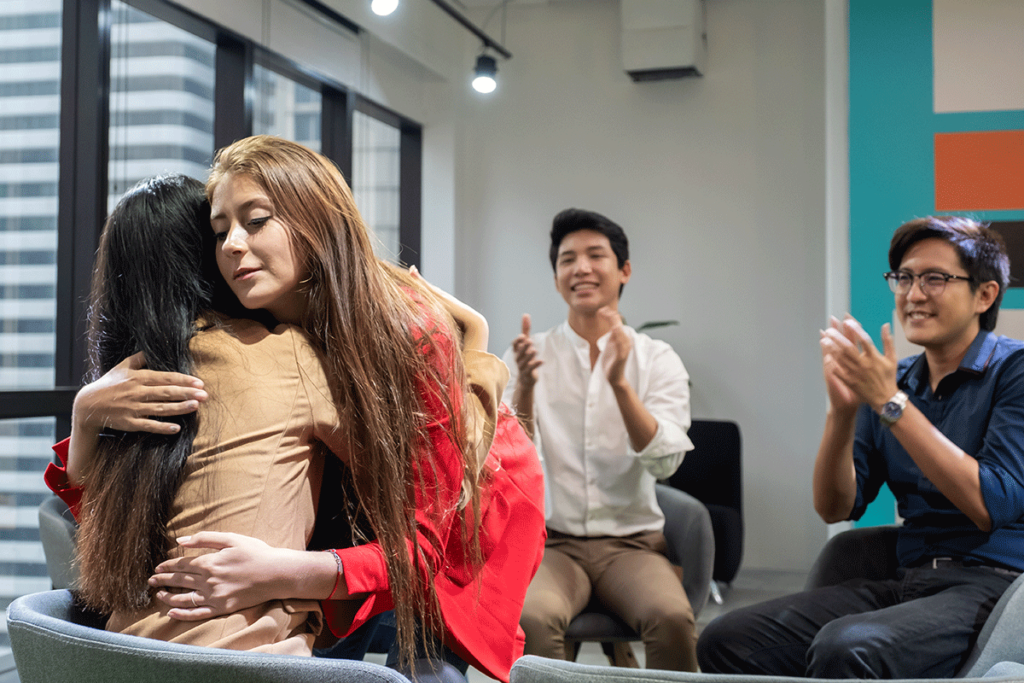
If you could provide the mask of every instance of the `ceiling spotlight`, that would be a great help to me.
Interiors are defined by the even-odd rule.
[[[372,0],[371,5],[371,10],[376,14],[380,16],[386,16],[392,14],[397,8],[400,0]]]
[[[472,85],[475,90],[485,94],[493,92],[496,88],[497,83],[495,78],[497,71],[496,59],[488,55],[483,54],[477,57]]]

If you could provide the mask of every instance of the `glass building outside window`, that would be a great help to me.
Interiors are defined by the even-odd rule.
[[[379,258],[396,263],[400,252],[400,149],[401,135],[399,129],[362,112],[355,111],[353,123],[353,155],[352,186],[355,202],[365,222],[376,237],[374,248]]]
[[[62,0],[5,0],[0,3],[0,390],[45,389],[54,387],[54,349],[60,97]],[[48,493],[40,475],[49,461],[54,435],[54,417],[0,421],[0,610],[22,594],[48,589],[50,585],[38,536],[37,508]],[[5,619],[0,622],[0,659],[10,654]]]
[[[214,150],[213,128],[215,75],[215,48],[214,44],[129,6],[119,0],[112,0],[109,155],[108,212],[122,194],[142,179],[163,173],[179,172],[205,182]]]
[[[253,122],[254,134],[265,134],[274,135],[300,143],[316,151],[321,152],[321,118],[322,98],[319,92],[257,63],[254,68],[254,78],[256,85]]]

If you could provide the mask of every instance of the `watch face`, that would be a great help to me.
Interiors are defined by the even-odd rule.
[[[902,414],[902,407],[897,403],[893,401],[889,401],[883,407],[881,413],[883,420],[889,423],[896,421]]]

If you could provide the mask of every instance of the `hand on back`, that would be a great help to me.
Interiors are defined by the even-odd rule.
[[[132,432],[142,431],[163,434],[173,434],[179,430],[178,425],[158,419],[195,412],[208,397],[199,378],[179,373],[147,370],[143,353],[139,352],[127,358],[97,380],[83,387],[76,396],[74,404],[74,419],[78,427],[97,433],[106,428]]]

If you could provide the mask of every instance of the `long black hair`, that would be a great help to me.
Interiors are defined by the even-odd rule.
[[[167,175],[142,181],[122,197],[105,224],[94,268],[88,329],[89,381],[95,380],[133,353],[143,351],[149,369],[192,374],[193,360],[189,348],[200,314],[210,309],[221,280],[213,263],[213,238],[203,183],[182,175]],[[106,613],[143,607],[152,599],[146,581],[169,551],[166,526],[197,431],[196,413],[169,418],[182,428],[174,435],[105,430],[100,438],[95,457],[85,477],[77,545],[80,579],[76,590],[87,607]]]

